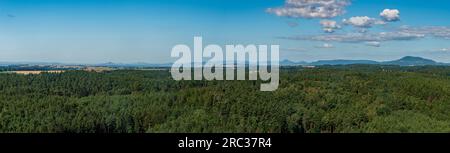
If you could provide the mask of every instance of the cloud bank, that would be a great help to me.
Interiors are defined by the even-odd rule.
[[[398,29],[398,30],[405,33],[409,33],[420,34],[436,38],[446,39],[450,39],[450,27],[442,26],[434,26],[416,27],[403,26]]]
[[[450,48],[442,48],[437,51],[447,52],[450,52]]]
[[[366,42],[366,45],[369,46],[376,47],[380,47],[381,45],[381,43],[376,41],[372,41],[370,42]]]
[[[357,17],[352,17],[348,19],[343,19],[343,21],[342,22],[347,25],[351,25],[355,27],[362,28],[369,28],[373,26],[374,25],[382,25],[386,24],[385,22],[374,18],[371,18],[367,16],[355,16]]]
[[[344,14],[347,6],[351,5],[351,0],[285,0],[284,6],[273,8],[268,8],[266,12],[282,17],[314,19],[320,19],[320,25],[322,29],[326,34],[311,35],[307,36],[302,35],[302,36],[278,37],[282,39],[315,41],[326,42],[321,46],[316,46],[316,48],[331,48],[335,47],[328,42],[357,43],[362,43],[367,46],[380,47],[382,42],[391,41],[406,41],[417,40],[426,38],[445,39],[450,39],[450,27],[440,26],[430,26],[416,27],[402,26],[383,32],[371,32],[367,29],[380,25],[386,25],[392,22],[400,21],[400,10],[396,9],[385,9],[379,13],[380,18],[374,18],[367,16],[355,16],[342,20],[342,23],[330,19]],[[343,33],[336,34],[335,31],[342,28],[341,25],[347,25],[359,29],[359,32]]]
[[[379,33],[357,33],[335,34],[322,35],[304,36],[283,37],[279,37],[283,39],[296,40],[308,40],[313,41],[334,42],[357,43],[364,42],[380,42],[384,41],[405,40],[415,40],[426,37],[422,34],[407,33],[401,32],[381,32]]]
[[[418,40],[426,38],[430,38],[450,40],[450,27],[438,26],[417,27],[413,27],[403,26],[388,32],[368,33],[355,33],[333,34],[325,34],[305,36],[278,37],[282,39],[295,40],[306,40],[311,41],[332,42],[355,43],[364,43],[369,46],[379,47],[381,44],[381,42],[392,41],[405,41]]]
[[[286,0],[284,6],[275,8],[267,8],[266,12],[274,14],[278,16],[281,16],[293,18],[332,18],[341,15],[345,13],[345,8],[351,4],[351,0]]]
[[[331,33],[333,33],[336,29],[340,29],[341,27],[342,26],[338,25],[336,21],[330,20],[321,20],[320,23],[324,32]]]

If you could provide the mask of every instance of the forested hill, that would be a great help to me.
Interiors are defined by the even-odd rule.
[[[450,67],[433,67],[363,66],[354,65],[350,66],[328,66],[304,69],[295,67],[281,69],[280,88],[274,92],[259,92],[260,81],[172,81],[169,71],[120,70],[102,73],[79,71],[67,71],[63,73],[44,73],[37,75],[0,74],[0,132],[147,132],[252,132],[298,133],[341,132],[450,132]]]

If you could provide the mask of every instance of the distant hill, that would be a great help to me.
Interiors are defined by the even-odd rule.
[[[442,64],[429,59],[422,58],[420,57],[407,56],[397,60],[385,62],[382,62],[382,64],[388,65],[392,65],[409,66],[416,66],[433,65],[442,65]]]
[[[427,59],[420,57],[406,56],[402,58],[397,60],[381,62],[369,60],[321,60],[314,62],[309,63],[303,62],[298,62],[298,63],[286,60],[279,64],[287,66],[290,65],[294,65],[292,64],[295,63],[298,65],[312,65],[316,66],[325,65],[347,65],[358,64],[379,65],[389,65],[410,66],[415,66],[436,65],[450,65],[450,64],[445,63],[441,63],[428,59]],[[287,63],[289,64],[284,64]]]
[[[378,64],[380,63],[376,61],[366,60],[320,60],[320,61],[309,63],[312,65],[343,65],[360,64]]]
[[[109,63],[96,64],[91,66],[111,67],[169,67],[173,64],[170,63],[160,64],[153,64],[140,62],[138,63],[117,63],[107,62]]]
[[[280,61],[280,65],[287,66],[293,66],[304,65],[308,65],[308,63],[306,62],[295,62],[288,60],[282,60],[284,61]]]

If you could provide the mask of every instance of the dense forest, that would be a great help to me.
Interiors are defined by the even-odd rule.
[[[18,74],[0,73],[0,132],[44,132],[105,133],[206,132],[238,132],[253,133],[257,132],[278,133],[325,133],[370,132],[450,132],[450,67],[429,66],[417,67],[353,65],[349,66],[323,66],[314,68],[284,67],[281,71],[279,89],[273,92],[259,92],[260,81],[173,81],[169,72],[160,70],[147,71],[141,70],[119,70],[99,73],[72,70],[61,73],[50,73],[23,75]]]

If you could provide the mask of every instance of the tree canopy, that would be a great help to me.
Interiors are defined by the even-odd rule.
[[[27,75],[0,73],[0,132],[53,132],[96,133],[191,132],[209,133],[215,132],[312,133],[369,132],[450,132],[450,79],[450,67],[409,67],[353,65],[349,66],[324,66],[316,68],[285,67],[281,71],[279,89],[273,92],[259,92],[260,81],[173,81],[168,71],[119,70],[99,73],[72,70],[61,73],[47,73]]]

